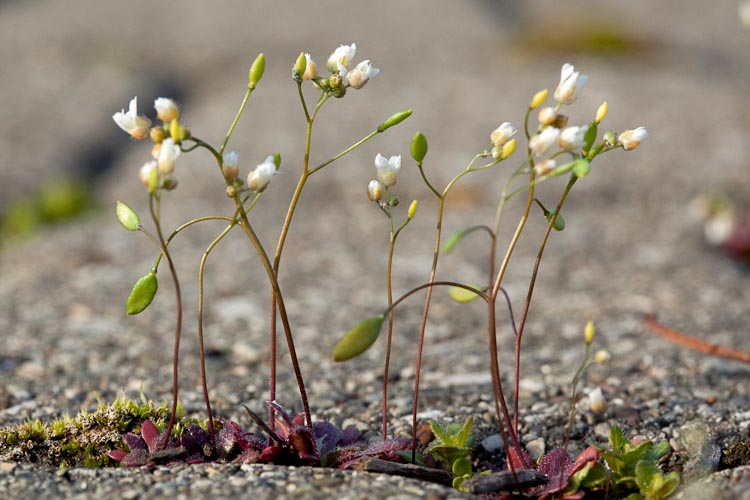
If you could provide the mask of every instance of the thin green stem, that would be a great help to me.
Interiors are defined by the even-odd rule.
[[[322,163],[316,166],[310,170],[310,174],[314,173],[318,171],[337,160],[344,156],[363,144],[368,141],[381,132],[377,130],[374,130],[366,136],[358,141],[354,144],[343,151]]]
[[[223,142],[218,152],[220,157],[223,153],[224,152],[229,141],[240,118],[244,111],[248,101],[251,94],[254,89],[253,87],[248,87],[246,91],[245,95],[237,112],[231,124]]]
[[[310,121],[310,115],[307,106],[302,89],[302,81],[298,81],[297,84],[298,93],[305,116],[307,122],[309,123]]]
[[[394,314],[392,307],[393,303],[392,276],[392,268],[396,237],[393,231],[393,222],[391,217],[389,217],[391,227],[388,259],[386,275],[388,310],[388,327],[385,362],[384,365],[382,405],[382,425],[383,441],[387,440],[387,424],[388,420],[387,415],[388,379],[389,374],[390,360],[393,332]]]
[[[183,224],[174,230],[172,232],[165,240],[165,246],[168,247],[174,237],[178,235],[181,231],[197,223],[211,220],[215,220],[232,221],[232,217],[222,216],[207,216],[191,220]],[[158,266],[161,260],[163,254],[161,252],[157,257],[154,265],[154,269],[158,269]],[[158,247],[158,242],[154,241],[156,242]]]

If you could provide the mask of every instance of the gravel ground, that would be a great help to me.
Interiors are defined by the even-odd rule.
[[[282,151],[283,167],[256,212],[257,231],[270,248],[295,183],[303,134],[293,86],[285,83],[298,51],[308,49],[320,64],[337,44],[357,41],[359,58],[370,58],[382,73],[365,88],[325,107],[313,139],[316,162],[350,145],[393,111],[414,107],[414,117],[311,180],[291,232],[281,276],[315,416],[378,430],[383,344],[354,364],[333,365],[328,354],[339,333],[383,307],[387,242],[386,221],[363,197],[375,153],[408,155],[408,142],[416,129],[431,140],[426,166],[437,185],[447,182],[500,121],[522,122],[521,110],[536,89],[557,84],[559,65],[569,60],[591,77],[572,112],[571,121],[586,120],[604,98],[610,103],[609,126],[619,129],[646,124],[651,136],[636,152],[611,154],[575,190],[565,212],[568,228],[553,238],[545,255],[525,339],[521,415],[523,440],[536,454],[561,443],[571,379],[583,353],[582,326],[591,318],[598,324],[596,345],[613,353],[611,364],[589,371],[582,389],[601,387],[609,404],[605,414],[593,414],[581,399],[572,448],[604,440],[610,423],[622,424],[629,436],[669,440],[673,450],[669,464],[683,471],[688,488],[682,498],[747,498],[748,468],[728,469],[722,454],[732,443],[750,440],[749,366],[688,351],[653,335],[643,324],[644,313],[657,312],[661,321],[712,342],[741,349],[748,335],[750,292],[747,271],[704,245],[701,227],[689,215],[690,200],[706,189],[722,189],[747,200],[750,195],[747,142],[748,35],[738,23],[734,1],[708,11],[700,1],[629,2],[593,16],[584,2],[570,2],[562,15],[555,2],[537,0],[513,7],[504,2],[316,2],[315,7],[262,2],[226,2],[218,12],[207,12],[199,1],[181,2],[181,11],[147,2],[111,3],[81,2],[75,11],[65,2],[8,2],[0,6],[0,64],[15,70],[3,78],[0,104],[11,119],[0,122],[0,208],[4,209],[34,189],[42,176],[93,175],[101,210],[4,245],[0,257],[0,426],[37,418],[49,419],[141,391],[156,401],[169,400],[173,319],[171,287],[165,274],[156,305],[135,318],[124,315],[123,302],[133,281],[150,269],[155,254],[146,239],[123,231],[113,218],[114,199],[122,199],[145,214],[145,197],[134,173],[148,155],[146,147],[126,140],[109,119],[137,93],[144,108],[151,95],[175,95],[193,132],[218,142],[241,98],[247,66],[261,49],[268,59],[266,75],[233,144],[246,171],[273,151]],[[150,471],[56,470],[4,462],[0,466],[0,496],[87,497],[104,493],[117,498],[210,494],[230,498],[250,488],[267,498],[463,498],[459,493],[428,484],[357,473],[227,465],[161,468]],[[223,416],[249,425],[240,404],[260,411],[267,396],[267,291],[258,262],[242,236],[229,239],[211,258],[206,293],[210,384],[216,410]],[[494,435],[482,311],[475,304],[459,307],[436,293],[426,355],[421,418],[459,419],[474,415],[480,439]],[[420,213],[398,241],[394,288],[400,292],[426,280],[431,254],[434,205],[406,160],[396,189],[403,201],[420,198]],[[228,203],[201,155],[189,155],[178,162],[179,186],[163,209],[167,228],[205,213],[228,213]],[[409,432],[414,348],[421,306],[416,299],[398,313],[390,407],[395,435]],[[449,197],[446,232],[491,220],[502,175],[484,172],[468,179]],[[219,227],[205,225],[185,235],[175,255],[187,305],[196,303],[195,265]],[[181,398],[188,412],[200,415],[202,402],[198,386],[194,310],[186,308]],[[616,55],[573,50],[581,18],[621,32],[633,47]],[[542,221],[533,219],[505,280],[517,311],[521,307]],[[468,281],[479,279],[486,254],[467,245],[441,261],[441,276]],[[280,403],[299,410],[287,359],[281,366]],[[551,199],[559,186],[540,191]],[[500,357],[508,367],[510,346]]]

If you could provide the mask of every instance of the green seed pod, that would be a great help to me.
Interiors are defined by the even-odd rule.
[[[365,352],[377,339],[380,333],[385,316],[381,315],[367,319],[359,323],[341,338],[334,347],[332,352],[334,361],[345,361],[353,358]]]
[[[448,293],[451,298],[456,302],[462,304],[468,303],[474,300],[480,296],[476,293],[461,287],[454,286],[449,288]],[[467,285],[478,290],[480,288],[473,284]]]
[[[118,201],[116,207],[116,213],[119,221],[128,231],[136,231],[140,225],[140,220],[136,212],[123,202]]]
[[[275,153],[273,156],[274,165],[275,165],[277,171],[279,170],[281,163],[281,157],[280,153]]]
[[[264,72],[265,66],[265,58],[263,53],[260,53],[252,64],[248,74],[249,87],[253,90],[262,77]]]
[[[548,222],[552,220],[556,210],[548,210],[542,203],[542,202],[535,198],[535,200],[541,209],[544,215]],[[562,215],[558,215],[555,220],[553,227],[556,231],[560,231],[564,230],[565,226],[565,222]]]
[[[598,124],[595,120],[589,124],[587,131],[584,136],[584,142],[583,140],[582,150],[585,156],[589,152],[593,144],[596,139],[598,130]]]
[[[414,136],[411,143],[411,154],[414,159],[420,166],[428,150],[428,144],[425,136],[421,132],[417,132]]]
[[[139,313],[146,309],[151,304],[158,288],[158,282],[154,271],[142,277],[135,283],[127,300],[126,307],[126,311],[128,315],[134,315]]]
[[[401,112],[395,113],[385,120],[382,124],[378,126],[377,131],[380,132],[384,132],[385,130],[402,122],[406,119],[412,114],[413,110],[409,109]]]

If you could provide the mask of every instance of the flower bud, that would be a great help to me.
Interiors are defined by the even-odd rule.
[[[304,74],[303,72],[302,78],[305,80],[315,80],[318,76],[317,67],[315,63],[311,58],[309,53],[305,53],[306,64]]]
[[[511,123],[507,122],[504,122],[499,126],[491,133],[490,138],[492,143],[496,146],[502,146],[506,143],[516,134],[517,130],[513,127]]]
[[[265,161],[257,166],[247,177],[247,185],[249,189],[258,193],[264,191],[270,182],[272,177],[277,173],[277,169],[275,163],[273,155],[267,157]]]
[[[346,80],[349,86],[356,89],[360,89],[365,86],[369,79],[375,76],[379,73],[379,69],[372,66],[369,60],[366,60],[361,62],[352,70],[346,74]]]
[[[502,146],[502,150],[501,159],[504,160],[511,156],[514,152],[516,148],[516,139],[514,138],[507,142]]]
[[[569,152],[580,149],[583,144],[585,134],[588,128],[587,126],[571,126],[562,130],[559,135],[557,141],[558,146],[562,149]]]
[[[559,129],[552,127],[546,127],[541,132],[534,136],[529,141],[528,146],[534,156],[539,157],[545,154],[555,142],[560,133]]]
[[[402,122],[407,119],[413,112],[412,108],[407,110],[395,113],[388,118],[377,128],[378,132],[383,132],[389,128],[398,124]]]
[[[263,53],[260,53],[256,58],[252,64],[248,74],[249,87],[253,90],[262,77],[264,72],[265,66],[265,58]]]
[[[425,136],[421,132],[417,132],[414,136],[411,143],[411,153],[413,158],[420,166],[428,150],[428,144]]]
[[[607,350],[601,349],[596,352],[594,356],[594,360],[597,364],[601,364],[602,365],[606,364],[610,361],[611,357],[611,355]]]
[[[597,387],[597,388],[589,392],[588,397],[590,405],[590,409],[595,413],[599,413],[603,412],[606,408],[606,401],[603,396],[601,388]]]
[[[300,83],[306,70],[307,62],[307,58],[305,57],[305,53],[301,52],[298,57],[293,67],[293,71],[292,75],[294,80]]]
[[[236,187],[232,185],[230,185],[226,187],[226,193],[227,197],[232,198],[234,198],[236,194]]]
[[[534,169],[537,176],[541,176],[545,175],[549,173],[556,168],[557,164],[555,159],[551,158],[535,165]]]
[[[502,147],[498,146],[494,146],[492,150],[491,151],[491,155],[493,159],[498,161],[503,159],[502,158]],[[483,157],[485,156],[484,154]]]
[[[176,159],[180,156],[181,152],[180,146],[174,143],[173,139],[171,137],[166,139],[161,143],[159,151],[158,164],[159,171],[164,175],[171,174],[174,170],[174,166]]]
[[[557,114],[554,121],[552,125],[556,128],[561,129],[562,129],[567,126],[568,122],[568,116],[567,116],[563,114]]]
[[[151,182],[152,171],[157,169],[157,161],[149,161],[143,165],[139,171],[139,178],[145,186],[149,186]]]
[[[418,204],[418,200],[414,199],[411,203],[408,209],[407,215],[408,219],[412,219],[414,217],[417,210]]]
[[[533,96],[529,108],[531,109],[535,109],[545,101],[548,96],[548,89],[544,89],[539,91]]]
[[[627,151],[634,149],[643,141],[648,137],[648,133],[645,127],[639,127],[633,130],[627,130],[621,133],[618,137],[618,142],[622,145],[624,150]]]
[[[166,137],[166,133],[163,127],[157,126],[150,129],[149,135],[152,141],[157,144],[161,143]]]
[[[549,106],[540,109],[537,115],[539,123],[543,126],[551,125],[554,124],[557,117],[557,115],[554,108]]]
[[[612,131],[608,131],[604,133],[603,138],[604,143],[609,147],[614,147],[617,143],[617,136],[616,132]]]
[[[156,109],[158,118],[163,122],[166,123],[179,119],[180,115],[179,107],[177,105],[174,100],[167,98],[160,97],[154,100],[154,108]]]
[[[608,102],[604,101],[599,107],[596,114],[595,121],[598,123],[602,121],[606,116],[608,112]]]
[[[376,202],[380,201],[382,197],[382,193],[383,189],[381,183],[377,180],[371,180],[368,185],[367,191],[368,193],[368,198],[372,201]]]
[[[158,160],[161,148],[161,142],[159,143],[155,143],[151,151],[151,156],[156,160]]]
[[[239,172],[238,161],[238,156],[236,152],[232,151],[228,153],[224,153],[222,159],[222,173],[226,180],[231,181],[235,180],[238,176]]]
[[[584,336],[586,344],[591,344],[593,341],[595,333],[595,327],[593,322],[592,321],[588,321],[585,327],[584,332]]]
[[[388,206],[393,208],[398,206],[400,202],[399,201],[398,197],[395,195],[390,195],[387,200],[386,202]]]

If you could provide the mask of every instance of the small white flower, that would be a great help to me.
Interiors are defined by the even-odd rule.
[[[356,44],[352,43],[351,45],[341,45],[332,53],[327,62],[327,68],[333,73],[341,70],[339,64],[346,69],[353,59],[356,53]]]
[[[557,164],[555,159],[551,158],[538,164],[534,167],[536,175],[539,176],[545,175],[549,173],[556,168]]]
[[[604,365],[608,363],[611,359],[611,355],[607,350],[601,349],[595,353],[594,358],[594,359],[597,364]]]
[[[150,185],[151,173],[153,170],[157,168],[157,161],[149,161],[142,166],[139,172],[139,177],[141,181],[144,185],[148,186]]]
[[[597,387],[588,393],[588,397],[591,410],[595,413],[599,413],[603,412],[606,408],[606,401],[601,390],[601,388]]]
[[[371,78],[375,76],[379,73],[379,69],[372,66],[369,60],[366,60],[361,62],[351,71],[346,74],[347,81],[350,86],[356,89],[361,89],[369,80]]]
[[[588,75],[583,75],[579,72],[574,70],[574,66],[566,62],[562,67],[560,81],[554,93],[555,100],[562,104],[570,104],[574,102],[576,98],[577,92],[584,85],[588,79]]]
[[[258,165],[247,177],[247,185],[249,189],[258,193],[264,191],[270,182],[272,177],[278,172],[275,164],[273,155],[269,155],[264,162]]]
[[[227,180],[231,181],[237,178],[239,173],[238,160],[238,154],[232,150],[231,152],[223,154],[222,159],[222,172],[224,176]]]
[[[312,59],[309,53],[305,53],[306,63],[306,68],[304,73],[301,77],[305,80],[312,80],[318,77],[317,68],[316,63]]]
[[[709,244],[717,246],[726,243],[729,239],[734,229],[735,225],[734,215],[731,210],[724,210],[709,217],[704,226],[704,234],[706,239]]]
[[[379,179],[384,187],[388,188],[396,184],[397,176],[401,166],[401,156],[392,156],[388,159],[387,159],[378,153],[375,159],[375,164]]]
[[[170,137],[163,141],[159,150],[158,163],[158,167],[160,172],[165,175],[170,174],[174,171],[174,166],[176,159],[180,156],[181,152],[180,146],[174,143],[173,139]]]
[[[584,139],[588,126],[570,126],[561,131],[557,139],[557,143],[563,150],[568,151],[576,150],[582,147]]]
[[[618,137],[618,142],[622,145],[624,150],[627,151],[634,149],[649,136],[645,127],[642,126],[635,129],[622,132]]]
[[[179,119],[180,113],[179,109],[174,100],[161,97],[154,100],[154,108],[156,109],[158,118],[166,123],[170,123],[174,119]]]
[[[368,198],[372,201],[376,202],[381,200],[382,196],[382,187],[381,183],[377,180],[371,180],[368,185]]]
[[[554,143],[558,137],[560,133],[559,129],[552,127],[546,127],[541,132],[530,139],[528,145],[534,156],[539,157],[545,154]]]
[[[510,122],[504,122],[499,126],[491,133],[490,138],[492,143],[497,147],[503,146],[506,143],[515,135],[517,131]]]
[[[144,139],[149,136],[149,129],[151,122],[146,116],[138,116],[137,111],[137,97],[134,97],[129,104],[129,109],[127,113],[123,110],[114,114],[113,119],[118,126],[129,134],[134,138],[139,140]]]

